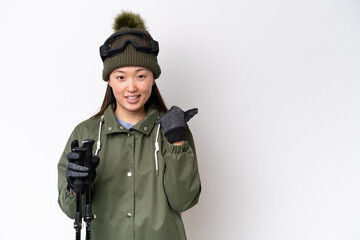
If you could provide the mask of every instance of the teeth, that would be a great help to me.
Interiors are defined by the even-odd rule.
[[[130,97],[127,97],[128,99],[133,100],[137,98],[139,96],[134,96]]]

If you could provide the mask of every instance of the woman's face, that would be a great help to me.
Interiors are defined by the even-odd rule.
[[[153,74],[149,69],[143,67],[133,66],[128,66],[116,69],[110,74],[108,82],[113,91],[117,103],[117,107],[116,112],[121,116],[125,117],[131,115],[137,114],[142,115],[145,113],[145,108],[144,106],[151,94],[152,87],[154,83],[154,79]]]

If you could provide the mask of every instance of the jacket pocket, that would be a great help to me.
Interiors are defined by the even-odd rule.
[[[181,219],[179,217],[175,216],[176,217],[171,217],[172,226],[173,230],[173,240],[186,240],[186,234],[185,236],[184,226]]]

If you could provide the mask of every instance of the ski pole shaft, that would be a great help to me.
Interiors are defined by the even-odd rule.
[[[76,240],[80,240],[81,238],[82,220],[82,213],[81,209],[82,203],[82,199],[81,192],[77,192],[76,195],[76,209],[75,218],[74,227],[76,231]]]
[[[89,184],[88,184],[85,189],[86,193],[86,202],[85,209],[84,220],[86,223],[86,240],[91,240],[91,222],[94,218],[94,215],[92,214],[91,203],[91,189]]]

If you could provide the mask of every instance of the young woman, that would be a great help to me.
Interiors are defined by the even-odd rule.
[[[174,106],[168,111],[155,82],[161,72],[157,62],[158,44],[148,32],[141,17],[136,14],[124,12],[115,19],[114,32],[100,48],[100,54],[104,63],[103,80],[108,83],[104,101],[98,114],[76,126],[69,138],[58,165],[58,178],[59,204],[63,212],[70,218],[74,218],[76,205],[75,181],[79,180],[90,184],[92,197],[92,212],[96,213],[96,218],[92,223],[92,239],[97,240],[128,240],[132,239],[145,240],[182,240],[186,239],[181,213],[198,203],[201,187],[193,138],[186,122],[197,113],[197,109],[192,109],[185,112]],[[69,161],[68,156],[75,148],[74,139],[81,143],[85,139],[95,139],[93,154],[100,157],[99,163],[87,168]]]

